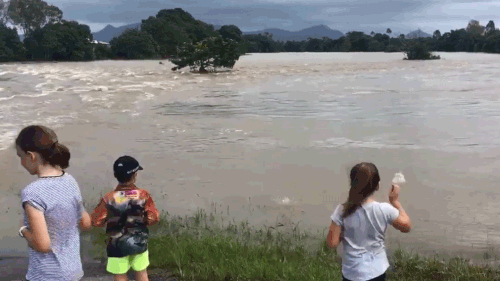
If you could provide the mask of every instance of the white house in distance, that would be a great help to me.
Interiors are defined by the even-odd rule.
[[[104,45],[108,47],[110,47],[110,44],[106,42],[94,40],[90,42],[93,44],[100,44]]]

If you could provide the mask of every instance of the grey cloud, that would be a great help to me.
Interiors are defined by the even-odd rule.
[[[214,24],[233,24],[245,31],[266,28],[285,28],[291,30],[297,30],[320,24],[324,24],[344,32],[355,30],[369,32],[377,28],[381,31],[389,27],[396,32],[401,28],[401,33],[420,26],[435,30],[438,26],[445,31],[465,27],[470,19],[479,19],[483,25],[488,21],[498,19],[494,15],[500,13],[500,6],[495,6],[497,2],[488,0],[479,3],[468,0],[462,0],[450,2],[445,0],[433,1],[395,0],[332,1],[320,0],[266,0],[250,1],[222,0],[162,0],[158,1],[150,0],[145,1],[135,0],[105,0],[101,1],[93,0],[72,2],[68,1],[57,0],[49,2],[63,9],[65,19],[68,18],[101,24],[106,23],[134,23],[153,15],[162,9],[181,8],[192,14],[196,18]],[[492,5],[492,11],[478,11],[474,9],[482,5]],[[455,12],[457,6],[458,4],[461,12]],[[423,30],[429,33],[433,30]]]

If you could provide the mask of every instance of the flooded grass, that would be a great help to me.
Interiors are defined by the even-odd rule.
[[[199,209],[194,215],[181,217],[164,213],[160,223],[150,228],[152,234],[149,244],[150,259],[152,272],[162,272],[175,275],[179,280],[267,280],[342,280],[341,269],[341,260],[334,250],[327,248],[325,235],[311,234],[300,230],[297,225],[287,226],[279,225],[257,229],[246,221],[236,222],[220,214],[208,213]],[[457,257],[448,261],[427,257],[398,248],[390,258],[391,266],[387,272],[387,280],[415,281],[420,280],[500,280],[500,271],[486,266],[473,265],[469,260]],[[95,228],[92,232],[97,257],[104,257],[104,230]]]

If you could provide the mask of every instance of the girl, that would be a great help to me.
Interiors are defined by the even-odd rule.
[[[411,230],[411,221],[399,202],[399,196],[400,186],[393,184],[389,196],[390,204],[376,202],[372,197],[373,193],[379,189],[380,176],[376,167],[373,163],[360,163],[353,167],[350,173],[351,186],[347,202],[337,207],[331,217],[331,224],[327,238],[328,247],[336,248],[342,239],[343,243],[342,275],[344,281],[362,281],[371,280],[378,281],[385,280],[385,273],[389,266],[384,244],[386,228],[391,225],[405,234]]]
[[[25,212],[24,217],[24,224],[19,231],[19,235],[25,239],[29,246],[29,265],[26,279],[30,281],[71,281],[80,280],[83,275],[82,265],[80,255],[80,240],[79,229],[88,230],[91,226],[90,216],[84,209],[79,186],[73,177],[64,171],[69,165],[70,153],[67,147],[59,143],[56,134],[50,129],[43,126],[28,126],[21,131],[16,140],[17,154],[20,158],[22,166],[32,175],[36,175],[39,177],[21,191],[22,205]]]

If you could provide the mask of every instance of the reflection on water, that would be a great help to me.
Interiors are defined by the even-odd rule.
[[[499,75],[500,57],[486,54],[440,54],[445,60],[422,62],[403,61],[401,54],[302,54],[254,54],[242,57],[233,71],[206,75],[171,71],[168,62],[160,66],[157,61],[107,61],[83,63],[0,64],[0,149],[9,148],[20,127],[35,122],[58,128],[86,128],[73,130],[76,165],[89,170],[74,172],[94,188],[83,191],[88,201],[103,186],[103,180],[90,175],[100,174],[122,149],[149,159],[153,192],[165,200],[158,203],[165,208],[183,208],[206,207],[212,199],[229,200],[230,196],[260,198],[259,206],[266,205],[254,219],[279,215],[287,208],[294,208],[299,217],[319,226],[328,218],[331,204],[340,202],[346,196],[347,174],[337,172],[355,160],[373,159],[388,176],[403,169],[411,187],[404,190],[409,198],[419,198],[408,207],[417,225],[410,238],[396,237],[412,242],[437,240],[433,246],[456,245],[484,250],[492,243],[500,243],[495,217],[500,209],[493,203],[498,179],[495,172],[500,133]],[[319,196],[327,190],[335,193],[335,202],[322,202]],[[240,203],[229,202],[235,210]],[[5,174],[12,168],[5,163]]]

